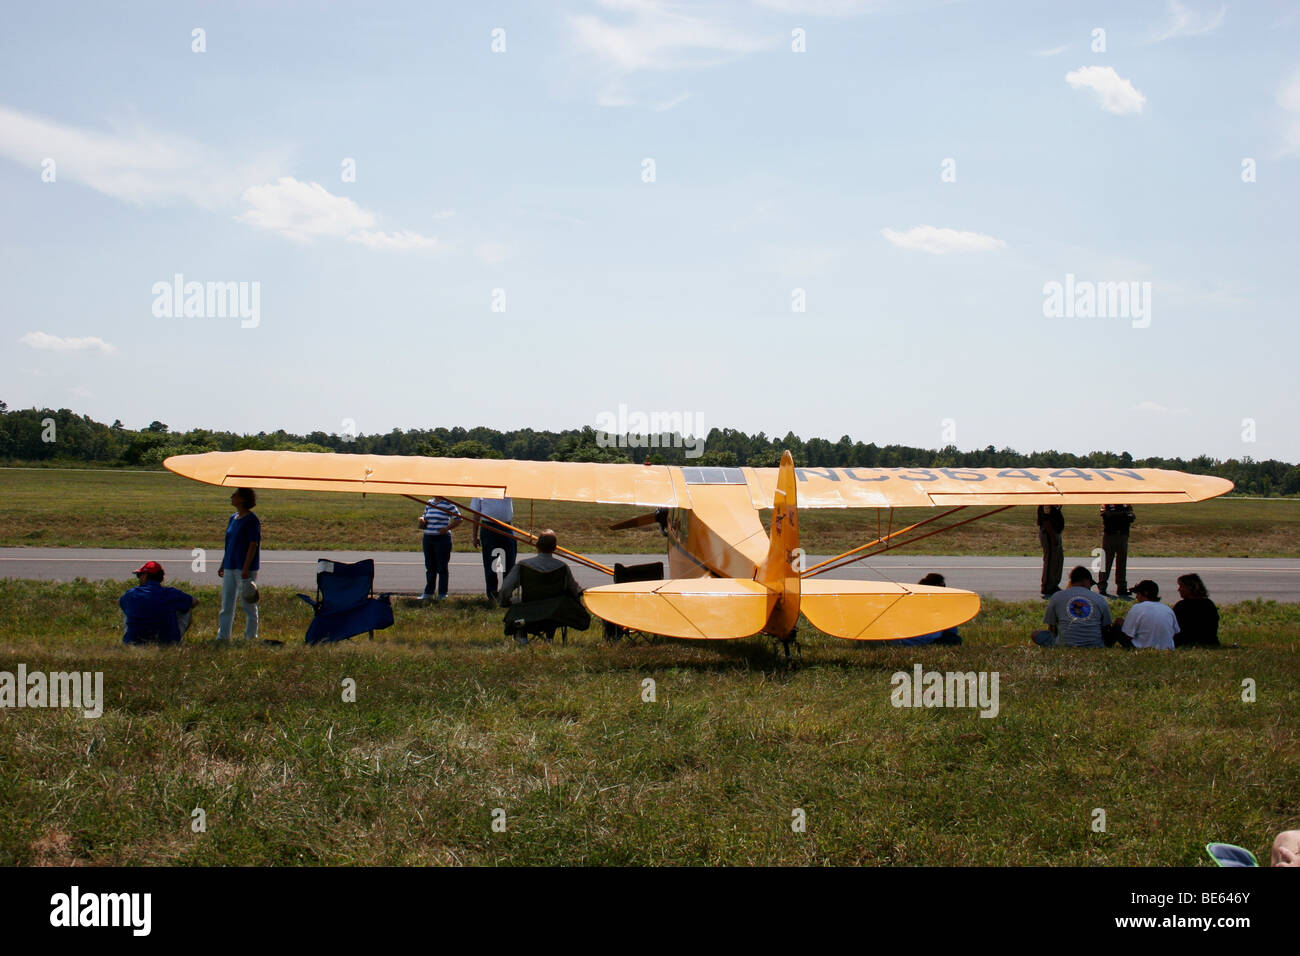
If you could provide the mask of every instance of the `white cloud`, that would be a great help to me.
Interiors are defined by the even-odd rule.
[[[569,17],[571,37],[578,47],[606,65],[623,72],[705,67],[720,64],[768,46],[768,41],[749,34],[692,5],[661,0],[598,0],[601,6],[627,18],[621,23],[614,23],[602,16],[586,15]]]
[[[240,198],[251,207],[237,218],[240,222],[279,233],[295,240],[307,240],[322,236],[342,237],[355,230],[370,229],[377,225],[376,217],[362,209],[351,199],[334,195],[317,183],[304,183],[290,177],[280,177],[276,183],[249,187]]]
[[[111,355],[117,351],[116,347],[99,337],[63,337],[43,332],[28,332],[17,341],[33,349],[48,351],[96,351]]]
[[[243,163],[219,156],[212,149],[174,134],[157,132],[137,124],[109,132],[91,131],[0,106],[0,155],[31,168],[36,176],[47,158],[54,160],[56,180],[78,183],[115,198],[139,204],[185,200],[209,209],[233,202],[247,183],[271,176],[281,160],[275,156]]]
[[[936,254],[991,251],[1006,247],[1004,241],[988,235],[972,232],[922,225],[903,232],[885,228],[880,232],[891,243],[901,248]]]
[[[434,249],[441,250],[449,248],[450,244],[409,231],[391,233],[364,230],[347,235],[347,241],[360,243],[374,249],[393,251],[407,251],[415,249]]]
[[[455,209],[445,209],[437,212],[432,216],[436,220],[442,220],[451,218],[456,215]]]
[[[247,183],[269,180],[284,161],[276,157],[241,163],[226,159],[207,146],[174,134],[151,131],[139,125],[109,133],[90,131],[0,106],[0,155],[31,167],[33,176],[39,175],[46,159],[54,160],[55,183],[67,179],[115,198],[139,204],[185,200],[207,209],[227,208],[241,198],[249,207],[236,220],[299,240],[326,236],[351,238],[376,248],[393,249],[434,248],[446,245],[413,232],[384,233],[378,230],[378,218],[351,200],[331,194],[320,185],[285,177],[250,188]]]
[[[1283,143],[1280,153],[1283,156],[1300,156],[1300,70],[1297,70],[1284,82],[1277,95],[1277,102],[1284,112],[1282,133]]]
[[[1226,13],[1226,5],[1220,7],[1215,14],[1201,13],[1188,8],[1178,0],[1168,0],[1167,5],[1169,20],[1167,24],[1155,34],[1155,38],[1157,42],[1176,37],[1205,35],[1216,30],[1223,24]]]
[[[690,99],[694,95],[688,92],[679,95],[668,100],[657,103],[652,108],[654,111],[663,112],[671,110]]]
[[[290,177],[281,177],[274,183],[250,187],[244,191],[242,198],[249,208],[236,218],[240,222],[276,233],[298,241],[309,241],[316,238],[343,238],[376,249],[395,251],[448,248],[448,244],[412,231],[389,233],[380,230],[377,216],[361,207],[353,199],[334,195],[318,183],[305,183]]]
[[[1056,47],[1036,51],[1032,54],[1037,57],[1051,57],[1056,56],[1064,52],[1070,47],[1067,43]]]
[[[1074,89],[1092,89],[1098,96],[1101,108],[1105,111],[1118,114],[1141,113],[1145,102],[1145,96],[1133,86],[1130,81],[1119,76],[1111,66],[1089,66],[1067,73],[1064,80]]]

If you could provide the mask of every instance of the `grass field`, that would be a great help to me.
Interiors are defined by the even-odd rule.
[[[0,546],[133,547],[221,548],[230,491],[200,484],[165,472],[121,472],[102,470],[0,469]],[[1300,499],[1228,499],[1193,504],[1142,507],[1132,535],[1132,557],[1300,557]],[[303,492],[264,491],[258,495],[266,548],[270,549],[418,550],[417,503],[390,496],[358,496]],[[563,503],[530,502],[516,501],[516,524],[557,529],[566,548],[595,553],[658,553],[664,547],[655,528],[613,532],[607,526],[644,509]],[[898,553],[937,554],[1033,555],[1040,552],[1032,508],[1017,508],[901,549]],[[873,539],[888,528],[888,512],[805,510],[800,515],[802,542],[809,554],[839,553]],[[1066,507],[1065,548],[1085,551],[1100,545],[1100,524],[1095,507]],[[936,512],[902,508],[892,515],[895,530]],[[468,527],[455,535],[457,550],[471,549]]]
[[[0,582],[0,670],[102,670],[107,704],[100,719],[54,710],[0,710],[0,864],[1001,864],[1208,865],[1201,846],[1210,839],[1239,843],[1264,856],[1275,831],[1300,824],[1300,607],[1257,602],[1223,608],[1222,638],[1239,649],[1157,652],[1039,650],[1025,644],[1042,604],[987,601],[957,648],[895,648],[807,637],[801,667],[786,668],[760,639],[723,644],[603,645],[594,629],[567,646],[512,647],[500,633],[500,612],[469,599],[397,608],[397,624],[376,638],[316,649],[300,644],[309,611],[285,589],[263,591],[264,634],[287,645],[218,648],[199,640],[174,649],[124,649],[116,631],[119,584]],[[931,669],[998,672],[1001,712],[990,720],[971,710],[894,708],[890,677],[918,662]],[[212,631],[217,591],[199,587],[198,636]],[[206,811],[207,831],[191,832],[194,808]],[[356,680],[356,703],[340,699],[345,678]],[[807,833],[791,831],[794,809],[806,812]],[[1257,702],[1242,702],[1242,681],[1257,684]],[[646,678],[656,681],[657,701],[641,701]],[[505,833],[490,827],[495,808],[505,811]],[[1097,808],[1106,811],[1106,832],[1092,830]]]

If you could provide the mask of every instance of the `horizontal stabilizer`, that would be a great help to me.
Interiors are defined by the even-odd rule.
[[[802,580],[801,611],[814,626],[825,633],[842,638],[860,640],[881,640],[909,637],[941,631],[968,621],[978,613],[980,602],[977,594],[964,590],[883,582],[814,578]]]
[[[742,638],[758,633],[765,625],[775,593],[754,581],[740,579],[700,578],[613,584],[586,589],[583,601],[591,613],[607,621],[642,632],[680,638],[719,640]]]

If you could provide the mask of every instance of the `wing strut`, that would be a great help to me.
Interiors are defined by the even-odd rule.
[[[940,533],[951,530],[1009,509],[1015,505],[1006,505],[908,539],[891,544],[873,551],[868,550],[930,522],[961,510],[969,506],[960,506],[877,539],[877,540],[826,560],[803,572],[802,577],[812,577],[921,540]]]
[[[484,521],[489,522],[488,528],[494,531],[499,528],[505,528],[516,541],[527,544],[535,544],[538,536],[495,518],[491,518],[466,505],[455,505],[458,509],[468,512],[473,516],[470,521],[481,528]],[[613,569],[585,556],[557,545],[557,552],[583,565],[611,576],[615,573]],[[428,503],[426,499],[407,494],[403,496],[422,504]],[[444,496],[433,496],[439,500],[448,501]]]

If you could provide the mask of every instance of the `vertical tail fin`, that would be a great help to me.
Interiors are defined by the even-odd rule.
[[[799,548],[797,501],[797,480],[791,453],[787,450],[782,454],[774,500],[768,554],[755,579],[778,593],[779,597],[771,613],[766,630],[778,636],[784,636],[794,629],[799,615],[800,595],[800,576],[802,552]]]

